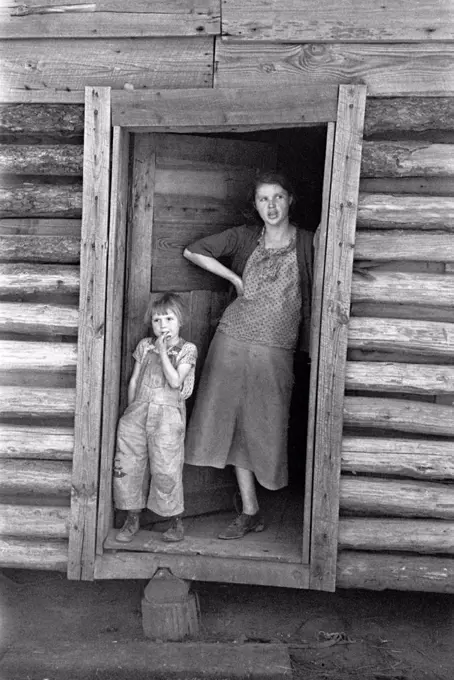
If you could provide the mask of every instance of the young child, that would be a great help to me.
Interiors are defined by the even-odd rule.
[[[127,516],[123,526],[116,536],[117,541],[130,542],[139,529],[139,515],[145,505],[156,514],[172,520],[169,527],[162,537],[165,542],[176,542],[184,539],[182,516],[184,508],[182,475],[183,471],[186,416],[185,401],[193,392],[197,347],[179,336],[180,328],[184,322],[184,306],[180,297],[173,293],[167,293],[150,302],[144,318],[145,323],[151,324],[154,337],[146,337],[140,341],[133,355],[135,363],[128,389],[128,407],[119,421],[117,433],[117,447],[114,465],[114,500],[117,508],[127,510]],[[150,471],[151,483],[147,490]]]

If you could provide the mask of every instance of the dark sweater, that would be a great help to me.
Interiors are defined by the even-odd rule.
[[[193,253],[212,257],[216,259],[226,259],[231,270],[238,275],[242,276],[247,260],[257,246],[262,230],[262,226],[251,226],[243,225],[238,227],[234,227],[201,239],[188,246],[187,250]],[[297,228],[297,257],[300,280],[302,303],[300,328],[297,346],[299,351],[309,353],[312,275],[313,265],[313,251],[312,246],[313,234],[303,229]]]

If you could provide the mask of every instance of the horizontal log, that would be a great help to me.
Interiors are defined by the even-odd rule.
[[[403,555],[365,553],[360,551],[340,551],[338,557],[337,564],[336,587],[375,590],[395,590],[450,593],[454,593],[454,559],[451,557]]]
[[[154,0],[150,3],[139,0],[129,0],[128,4],[120,0],[99,0],[93,4],[79,4],[76,12],[74,5],[62,5],[58,0],[48,1],[44,7],[41,0],[28,0],[27,6],[15,1],[17,7],[4,16],[0,35],[4,38],[43,38],[54,39],[58,37],[71,38],[81,37],[98,38],[110,38],[120,36],[200,36],[220,33],[220,10],[218,0],[180,0],[170,3],[165,0]]]
[[[375,351],[403,352],[409,356],[416,355],[427,355],[433,357],[454,357],[454,324],[432,321],[363,317],[353,317],[349,319],[348,330],[348,348]]]
[[[35,494],[56,495],[69,494],[71,486],[71,474],[72,466],[71,461],[17,460],[0,460],[0,488],[3,494]]]
[[[11,425],[0,422],[0,458],[42,459],[51,460],[72,460],[74,444],[74,429],[70,427],[37,427],[22,425]]]
[[[351,296],[352,302],[391,303],[405,305],[427,305],[435,307],[450,307],[454,305],[454,277],[442,274],[394,272],[380,271],[375,270],[371,267],[365,267],[355,266],[352,279]]]
[[[361,177],[429,177],[454,176],[454,144],[433,144],[416,141],[363,141],[361,164]]]
[[[82,176],[83,152],[83,145],[38,145],[0,144],[0,172],[5,174],[30,175]]]
[[[0,187],[0,217],[28,217],[26,216],[80,218],[82,210],[82,186],[80,182],[72,184],[49,184],[37,181],[28,181],[16,186],[6,186]]]
[[[351,304],[351,317],[371,317],[395,319],[405,320],[406,319],[416,320],[454,323],[454,308],[450,307],[433,307],[429,305],[408,305],[390,304],[382,302],[378,303],[360,302]]]
[[[81,219],[25,218],[5,218],[0,220],[0,235],[5,236],[19,235],[24,236],[30,235],[31,236],[35,235],[76,238],[80,240],[81,232]]]
[[[55,388],[3,387],[0,391],[0,415],[12,417],[20,416],[43,417],[70,417],[74,415],[75,409],[75,389],[71,388],[64,389]]]
[[[299,4],[292,0],[282,0],[275,2],[232,0],[222,0],[222,35],[243,40],[293,42],[303,41],[324,42],[429,42],[433,40],[451,40],[453,28],[452,8],[448,0],[439,0],[436,5],[436,12],[434,5],[409,5],[398,0],[390,0],[377,11],[377,6],[374,0],[364,0],[360,3],[352,3],[348,0],[326,0],[321,4],[315,0],[306,0],[303,13]]]
[[[454,196],[454,178],[450,177],[422,178],[423,177],[411,178],[361,178],[359,189],[360,193],[397,194],[412,194],[430,196]]]
[[[438,441],[419,439],[344,436],[342,440],[342,451],[341,468],[343,473],[347,472],[355,474],[373,474],[377,476],[394,476],[424,479],[437,479],[454,480],[454,470],[453,443],[449,441]]]
[[[408,230],[357,230],[356,235],[354,256],[356,260],[387,261],[397,261],[450,262],[454,261],[454,233],[438,232],[425,232]]]
[[[27,505],[14,505],[0,504],[0,532],[3,537],[7,536],[28,537],[67,538],[69,534],[69,508],[61,507],[38,507]]]
[[[346,396],[344,400],[344,424],[354,427],[371,428],[439,436],[454,437],[454,410],[452,406],[400,399]]]
[[[339,521],[339,533],[338,546],[340,550],[397,551],[437,554],[454,554],[454,522],[442,520],[428,520],[361,518],[350,518],[342,517]]]
[[[375,135],[389,131],[393,132],[410,130],[414,131],[435,130],[454,130],[454,103],[452,95],[444,97],[410,97],[368,98],[366,104],[364,136]],[[401,48],[406,49],[407,45]]]
[[[13,103],[9,104],[0,104],[0,134],[5,136],[12,135],[39,135],[46,136],[59,135],[63,138],[83,136],[84,127],[84,106],[80,104],[46,104]]]
[[[378,479],[370,477],[353,476],[353,477],[342,475],[340,481],[340,511],[351,514],[384,515],[388,516],[454,519],[454,486],[437,482],[405,480]]]
[[[36,539],[5,537],[0,540],[0,567],[6,568],[46,570],[66,572],[68,560],[68,542],[64,540]]]
[[[346,390],[355,390],[393,392],[412,394],[422,394],[429,395],[454,393],[454,366],[440,365],[429,365],[383,362],[359,362],[348,361],[346,366],[345,385]]]
[[[0,355],[2,358],[2,364],[0,368],[3,371],[58,372],[75,373],[77,358],[77,343],[42,342],[26,341],[22,342],[18,341],[6,341],[0,340]]]
[[[348,44],[338,40],[323,44],[315,41],[314,26],[310,26],[311,36],[309,42],[302,44],[302,34],[291,44],[216,40],[216,54],[215,87],[248,87],[252,82],[265,88],[297,85],[302,88],[311,84],[360,82],[367,85],[368,99],[366,106],[366,116],[370,97],[395,93],[420,94],[440,89],[443,94],[446,90],[444,84],[454,77],[454,50],[451,44],[431,45],[426,42],[419,44],[387,44],[383,41],[372,45],[367,39]]]
[[[6,261],[24,262],[57,263],[78,263],[80,260],[80,237],[39,235],[0,235],[0,259]]]
[[[79,311],[76,306],[51,305],[16,302],[11,303],[5,302],[0,302],[0,331],[31,335],[77,335]]]
[[[31,295],[37,293],[46,293],[73,294],[78,293],[80,280],[79,273],[79,267],[74,265],[66,265],[16,263],[12,264],[3,264],[0,271],[0,295],[18,294],[23,295]]]
[[[374,194],[359,194],[357,221],[357,228],[389,229],[393,228],[400,229],[421,229],[425,230],[434,229],[454,232],[454,197],[436,197],[422,196]]]

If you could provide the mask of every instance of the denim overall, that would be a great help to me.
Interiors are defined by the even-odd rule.
[[[183,513],[184,506],[182,476],[184,459],[184,444],[186,417],[186,407],[179,388],[170,387],[163,372],[159,355],[150,349],[143,360],[139,374],[135,398],[120,418],[117,433],[117,447],[114,464],[113,488],[115,504],[118,509],[132,510],[146,507],[165,518]],[[147,485],[151,474],[151,483]]]

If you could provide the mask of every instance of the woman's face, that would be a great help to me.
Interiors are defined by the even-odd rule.
[[[288,216],[289,210],[292,200],[287,191],[279,184],[269,183],[271,184],[260,184],[256,190],[255,199],[255,206],[259,214],[265,225],[276,226],[288,223]]]

